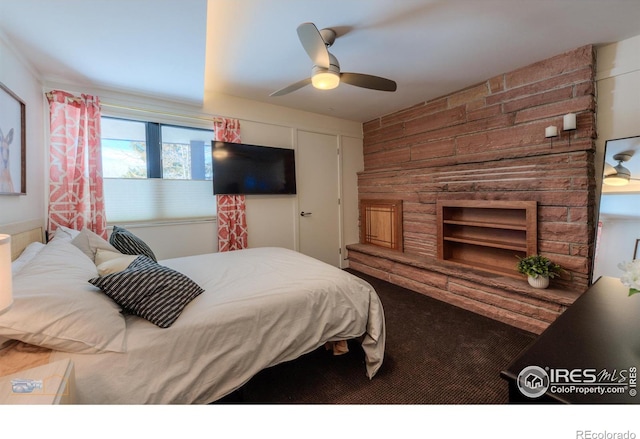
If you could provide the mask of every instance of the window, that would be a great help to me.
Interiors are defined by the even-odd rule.
[[[210,180],[212,180],[212,167],[211,142],[213,138],[213,131],[172,126],[161,126],[162,152],[162,174],[164,179]]]
[[[211,142],[213,138],[213,130],[109,117],[102,117],[101,135],[105,201],[107,222],[160,221],[211,217],[215,216],[215,201],[212,184]]]
[[[101,134],[103,178],[147,178],[147,161],[146,124],[142,122],[101,117]]]
[[[102,117],[102,144],[103,174],[104,178],[153,178],[195,180],[212,180],[211,143],[213,136],[213,130],[208,130],[113,118]]]

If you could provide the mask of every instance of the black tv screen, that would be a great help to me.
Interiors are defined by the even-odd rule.
[[[213,182],[214,194],[296,194],[295,163],[294,151],[290,149],[260,146],[247,144],[212,141]]]

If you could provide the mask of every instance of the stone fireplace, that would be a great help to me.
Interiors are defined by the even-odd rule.
[[[595,53],[592,46],[586,46],[489,79],[483,83],[364,123],[364,170],[358,177],[359,200],[398,200],[402,202],[402,252],[362,243],[348,246],[350,266],[355,269],[467,309],[539,334],[588,287],[593,259],[595,204]],[[558,263],[567,271],[546,290],[536,290],[521,279],[466,267],[438,258],[438,203],[459,201],[494,202],[534,202],[537,207],[537,251]],[[577,114],[577,130],[562,131],[563,116],[568,113]],[[545,127],[558,126],[559,138],[545,139]]]

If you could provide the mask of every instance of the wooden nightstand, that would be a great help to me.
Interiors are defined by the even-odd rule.
[[[0,378],[0,404],[73,404],[75,400],[75,386],[74,367],[72,361],[66,359],[25,370],[9,375]]]
[[[602,276],[583,294],[500,374],[508,383],[510,402],[523,403],[550,402],[576,404],[640,404],[640,398],[638,394],[637,369],[640,364],[640,354],[638,350],[638,335],[640,331],[640,297],[629,297],[629,287],[622,284],[618,278]],[[549,374],[553,370],[560,371],[562,375]],[[522,380],[528,375],[532,376],[532,381]],[[538,370],[528,369],[536,366]],[[534,381],[537,376],[541,381]]]

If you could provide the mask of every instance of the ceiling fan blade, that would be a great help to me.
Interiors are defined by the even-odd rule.
[[[299,25],[297,29],[298,36],[303,47],[315,65],[324,68],[329,68],[330,63],[329,54],[325,42],[317,28],[313,23],[304,23]]]
[[[341,74],[340,78],[342,82],[352,85],[365,88],[376,90],[394,92],[397,88],[396,82],[388,79],[376,76],[358,73],[350,73],[346,72]]]
[[[281,96],[290,93],[299,89],[309,84],[311,84],[311,78],[306,78],[283,88],[272,93],[268,96],[274,97],[277,96]]]
[[[604,176],[617,173],[614,167],[608,163],[606,161],[604,164],[604,170],[603,174]]]

